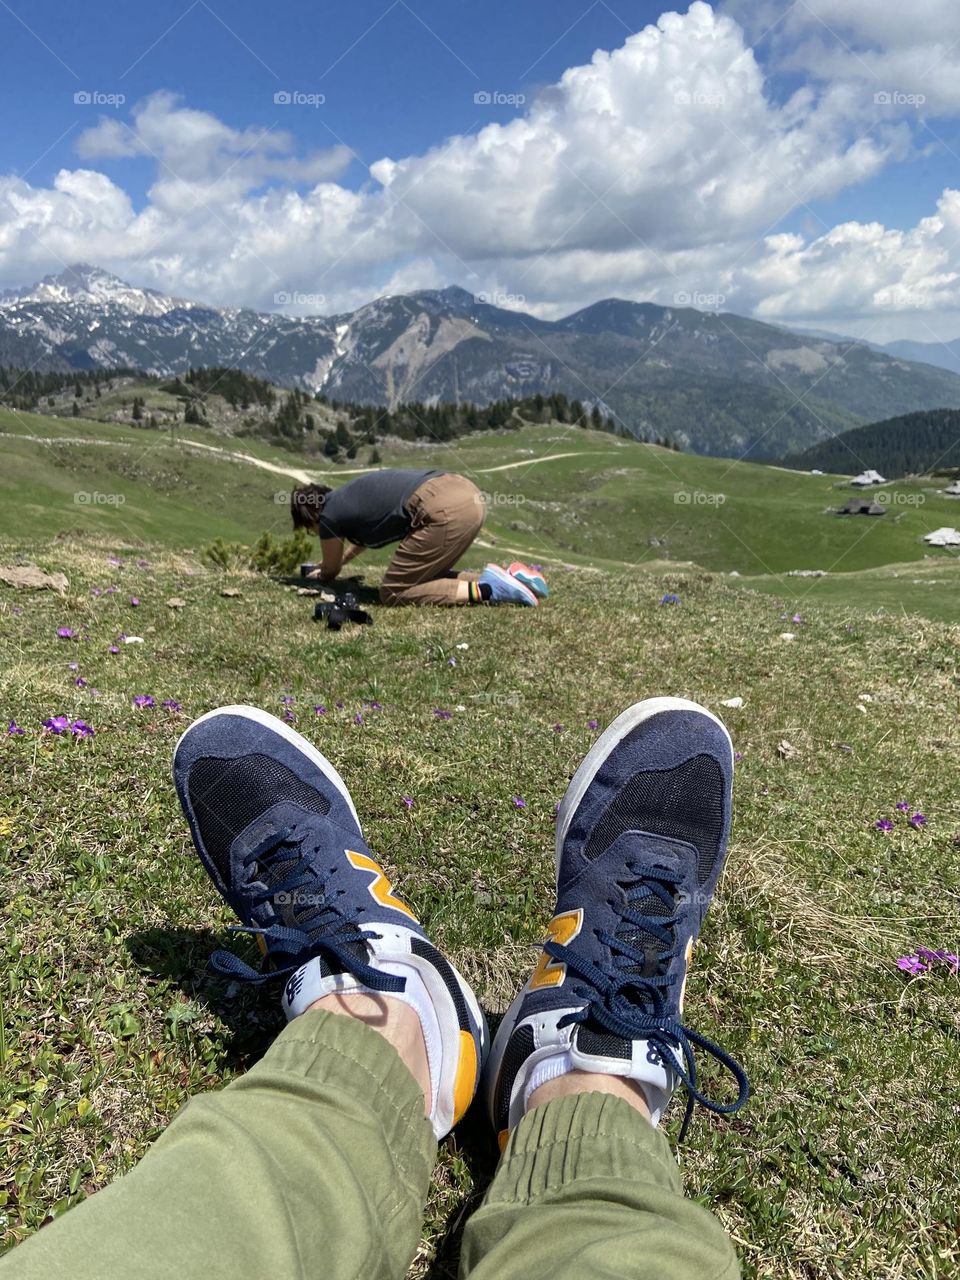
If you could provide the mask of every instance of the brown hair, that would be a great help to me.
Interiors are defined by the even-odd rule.
[[[327,494],[333,490],[328,486],[311,483],[294,489],[291,493],[291,514],[294,528],[304,528],[312,532],[316,531],[318,520],[323,508]]]

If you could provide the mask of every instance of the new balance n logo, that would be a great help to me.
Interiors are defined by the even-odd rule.
[[[302,987],[304,978],[302,967],[292,974],[285,987],[285,998],[288,1006],[292,1006],[295,998],[299,993]]]
[[[548,941],[563,945],[567,944],[577,937],[581,929],[583,921],[583,908],[556,915],[548,926]],[[550,987],[558,987],[564,982],[566,974],[566,965],[551,958],[546,951],[543,951],[529,984],[529,989],[533,990]]]
[[[392,886],[377,862],[368,856],[349,850],[345,850],[347,859],[355,869],[372,872],[373,877],[368,887],[368,891],[377,903],[393,910],[399,911],[416,921],[416,917],[411,909],[393,894]]]

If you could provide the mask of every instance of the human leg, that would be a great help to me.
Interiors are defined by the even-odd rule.
[[[487,1078],[488,1104],[506,1150],[496,1178],[465,1235],[461,1271],[472,1280],[565,1280],[577,1276],[664,1280],[738,1275],[734,1251],[715,1218],[686,1198],[666,1140],[657,1127],[676,1083],[686,1085],[689,1109],[695,1099],[716,1112],[733,1112],[747,1100],[747,1078],[730,1056],[682,1022],[683,997],[690,957],[723,864],[730,823],[733,759],[729,738],[720,722],[700,707],[678,699],[653,699],[629,709],[603,733],[570,783],[557,818],[558,903],[535,974],[506,1015],[495,1041]],[[735,1077],[739,1096],[727,1104],[707,1097],[698,1086],[693,1047],[714,1055]]]

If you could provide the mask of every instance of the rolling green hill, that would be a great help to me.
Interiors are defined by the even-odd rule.
[[[442,446],[394,442],[380,448],[386,465],[441,467],[469,474],[489,498],[483,542],[491,552],[618,572],[685,564],[728,577],[732,586],[776,594],[789,606],[810,598],[869,606],[906,609],[949,620],[960,620],[956,553],[927,549],[921,535],[960,518],[960,503],[942,495],[937,485],[920,479],[886,487],[888,514],[879,520],[834,515],[850,495],[842,478],[696,456],[557,424],[466,437]],[[251,544],[262,531],[289,533],[287,494],[294,481],[312,477],[334,484],[359,472],[358,464],[318,467],[261,441],[224,439],[200,428],[181,427],[174,433],[0,411],[0,539],[13,540],[80,531],[130,545],[144,542],[197,550],[216,539]],[[789,577],[798,570],[823,570],[823,578]],[[383,564],[389,551],[366,556],[362,564]]]
[[[868,468],[876,469],[889,478],[927,474],[933,470],[944,475],[954,471],[960,476],[960,410],[940,409],[904,415],[852,429],[785,459],[785,465],[805,469],[816,468],[828,471],[855,473]]]

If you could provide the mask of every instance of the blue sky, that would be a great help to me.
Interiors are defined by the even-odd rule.
[[[125,95],[128,104],[160,89],[170,90],[236,128],[279,123],[309,147],[325,147],[341,139],[366,162],[423,151],[446,136],[517,114],[516,106],[491,104],[479,111],[473,94],[485,90],[529,96],[559,78],[568,66],[587,61],[596,48],[613,48],[640,26],[657,19],[661,6],[617,0],[533,0],[527,3],[466,3],[462,0],[364,1],[347,5],[321,0],[285,0],[268,5],[251,1],[159,0],[149,6],[115,0],[80,7],[57,0],[33,0],[18,7],[22,22],[0,7],[0,39],[5,51],[0,101],[4,119],[20,123],[3,141],[2,167],[47,182],[62,165],[76,163],[71,146],[77,129],[88,122],[72,102],[78,88]],[[323,109],[281,112],[273,104],[274,93],[284,89],[325,94]],[[124,167],[125,184],[141,196],[152,171],[145,164],[135,180]],[[359,184],[365,177],[358,163],[346,178]]]
[[[945,0],[918,0],[902,12],[853,0],[738,0],[677,10],[619,0],[545,0],[477,5],[455,0],[365,0],[352,4],[186,0],[70,6],[60,0],[4,0],[0,13],[5,72],[0,97],[6,127],[0,149],[0,286],[18,285],[86,256],[134,281],[213,301],[272,309],[275,297],[303,292],[308,309],[345,309],[381,292],[454,283],[551,316],[613,293],[664,302],[686,294],[723,298],[727,309],[876,336],[953,337],[960,329],[960,201],[950,195],[960,180],[960,14]]]

